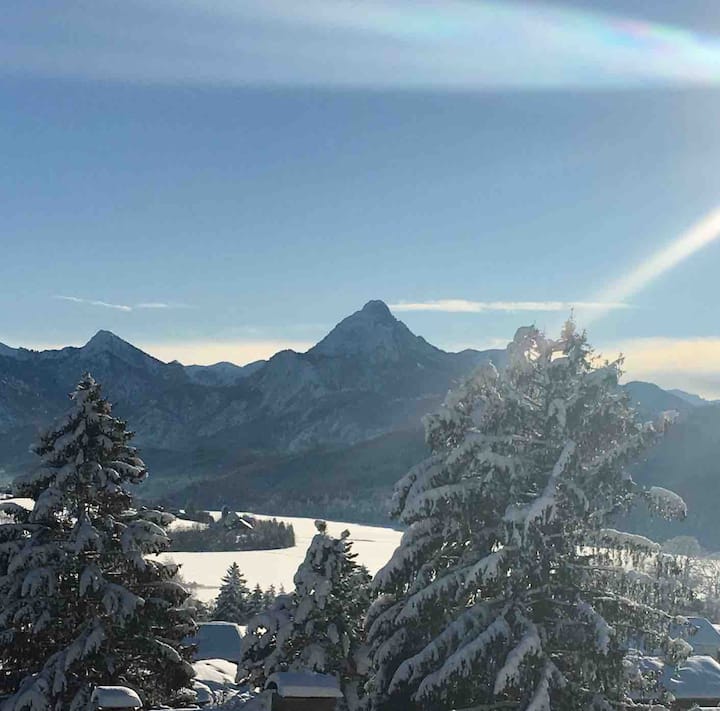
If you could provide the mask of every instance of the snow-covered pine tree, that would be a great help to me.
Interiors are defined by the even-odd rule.
[[[261,689],[267,677],[275,671],[292,670],[307,670],[338,675],[350,709],[357,707],[357,688],[359,677],[356,666],[356,657],[362,638],[362,623],[369,601],[369,575],[365,568],[356,563],[347,530],[338,539],[329,535],[324,521],[316,521],[318,531],[294,577],[296,589],[289,595],[278,595],[271,607],[250,621],[243,645],[239,676]]]
[[[178,566],[166,565],[153,556],[169,546],[166,527],[173,517],[166,513],[134,507],[128,485],[139,484],[146,476],[146,467],[129,442],[132,436],[122,421],[112,416],[110,404],[101,397],[100,386],[86,374],[72,395],[73,408],[57,427],[43,435],[35,450],[42,460],[39,470],[15,481],[15,495],[34,499],[32,511],[10,506],[14,522],[0,525],[0,659],[3,692],[11,694],[2,711],[75,711],[90,708],[90,696],[95,685],[124,685],[135,688],[148,704],[178,700],[194,675],[188,660],[191,650],[180,641],[196,628],[190,612],[180,608],[188,593],[174,579]]]
[[[214,620],[234,622],[238,624],[246,624],[253,612],[249,589],[237,563],[233,562],[222,579],[222,584],[216,602],[212,616]]]
[[[654,425],[639,425],[618,382],[620,362],[598,364],[583,335],[568,322],[558,340],[550,340],[533,327],[519,329],[508,349],[508,364],[501,372],[488,364],[448,397],[439,413],[426,419],[426,439],[433,454],[397,483],[394,498],[395,513],[408,528],[391,560],[375,577],[374,588],[378,595],[365,620],[372,667],[367,686],[371,709],[406,711],[471,707],[525,711],[609,710],[621,707],[626,689],[623,662],[626,646],[644,641],[651,649],[661,644],[667,611],[678,592],[675,585],[655,586],[658,574],[667,581],[668,563],[649,540],[607,529],[611,516],[644,494],[667,513],[684,514],[683,502],[669,492],[639,490],[624,468],[658,435]],[[620,561],[629,556],[637,563],[650,561],[642,573],[627,570]]]

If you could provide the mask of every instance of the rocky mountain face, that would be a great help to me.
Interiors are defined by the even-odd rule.
[[[107,331],[100,331],[83,347],[39,352],[2,346],[0,356],[0,463],[10,474],[33,463],[27,452],[28,443],[67,406],[66,398],[83,372],[89,371],[99,380],[121,416],[125,417],[138,434],[136,441],[145,451],[164,453],[158,460],[172,460],[171,452],[216,451],[220,460],[229,452],[249,449],[273,452],[298,452],[313,448],[346,446],[401,429],[416,428],[422,415],[437,406],[453,383],[482,361],[502,359],[502,351],[447,353],[431,345],[395,318],[383,302],[373,301],[344,320],[307,354],[283,351],[268,359],[240,367],[226,362],[210,366],[183,366],[177,362],[163,363]]]

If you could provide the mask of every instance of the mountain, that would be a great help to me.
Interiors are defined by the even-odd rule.
[[[308,352],[281,351],[268,360],[241,367],[227,362],[205,367],[161,362],[108,331],[100,331],[83,346],[42,352],[0,346],[0,471],[6,479],[37,464],[27,448],[39,432],[67,409],[67,396],[85,370],[101,381],[118,414],[129,421],[152,475],[143,488],[146,496],[182,506],[191,499],[196,505],[217,508],[227,504],[268,513],[334,517],[341,520],[384,521],[387,498],[395,481],[426,454],[420,418],[438,407],[448,390],[483,362],[491,361],[502,368],[506,352],[501,350],[445,352],[410,331],[381,301],[372,301],[342,321]],[[679,411],[681,419],[634,470],[639,481],[675,489],[688,500],[692,514],[685,524],[651,522],[639,513],[629,522],[636,530],[667,537],[684,533],[695,534],[706,547],[720,550],[720,528],[714,524],[720,505],[720,405],[699,406],[694,399],[664,390],[653,384],[634,381],[624,386],[643,418],[653,418],[666,409]]]
[[[708,550],[720,551],[720,529],[718,522],[720,507],[720,405],[710,404],[694,408],[669,429],[665,436],[647,454],[646,458],[637,465],[633,473],[635,480],[646,485],[658,485],[675,491],[684,498],[688,506],[689,516],[682,522],[664,520],[660,518],[649,518],[644,510],[637,511],[629,518],[630,526],[639,532],[661,540],[681,535],[695,536]]]
[[[244,367],[222,362],[213,366],[187,366],[159,361],[109,331],[99,331],[83,347],[40,352],[23,349],[0,348],[0,465],[9,476],[35,464],[26,448],[40,430],[66,409],[68,395],[83,372],[89,371],[99,380],[121,416],[127,419],[138,434],[136,440],[148,456],[156,457],[155,475],[180,480],[197,472],[191,462],[200,460],[214,472],[232,471],[238,451],[260,452],[260,457],[283,452],[298,452],[325,447],[341,448],[398,430],[419,428],[422,415],[438,406],[450,386],[483,360],[502,360],[502,351],[446,353],[417,336],[391,314],[384,302],[372,301],[340,323],[316,346],[303,355],[290,350]]]
[[[669,389],[668,392],[678,397],[695,406],[703,406],[717,402],[718,401],[707,400],[695,394],[678,389]]]
[[[247,380],[262,395],[261,409],[276,428],[275,445],[294,451],[325,445],[351,444],[391,431],[419,426],[421,417],[439,404],[452,385],[480,364],[489,360],[500,363],[505,355],[503,351],[468,351],[458,354],[442,351],[413,333],[380,301],[371,301],[360,310],[343,320],[323,339],[306,353],[300,354],[288,350],[278,353]]]
[[[691,402],[669,391],[664,390],[652,383],[637,381],[632,381],[623,386],[641,416],[645,418],[652,418],[662,412],[674,410],[680,414],[686,414],[693,410],[695,405]]]
[[[206,366],[202,365],[193,365],[185,366],[185,371],[193,382],[205,385],[224,386],[237,384],[239,380],[247,377],[261,368],[267,362],[263,360],[258,360],[243,366],[239,366],[229,362],[221,362],[211,365]]]

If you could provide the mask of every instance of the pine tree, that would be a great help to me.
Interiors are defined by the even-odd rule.
[[[232,622],[239,624],[245,624],[253,613],[249,589],[238,565],[235,561],[228,569],[222,580],[222,584],[217,599],[213,613],[213,619]]]
[[[274,585],[272,583],[268,588],[263,594],[263,602],[261,610],[268,609],[274,602],[278,594]],[[280,594],[285,594],[285,590],[281,590]]]
[[[253,617],[261,612],[265,609],[265,595],[258,582],[250,594],[249,603],[251,611],[251,616]]]
[[[12,695],[3,706],[4,711],[74,711],[87,708],[94,685],[125,685],[136,689],[148,704],[172,701],[188,685],[194,672],[188,661],[190,652],[180,641],[196,629],[191,614],[180,608],[188,593],[174,579],[178,568],[151,557],[169,546],[166,527],[173,517],[163,512],[135,508],[128,486],[140,483],[146,476],[146,467],[129,442],[132,436],[122,421],[114,418],[95,381],[86,374],[72,395],[73,408],[57,428],[44,434],[35,449],[42,463],[38,471],[15,482],[15,495],[34,499],[33,511],[11,508],[14,522],[0,525],[0,660],[3,691]]]
[[[673,565],[650,540],[608,529],[612,516],[643,495],[667,514],[684,514],[684,503],[672,493],[657,489],[641,492],[624,469],[658,433],[652,425],[639,425],[618,382],[620,362],[597,364],[585,338],[568,322],[559,340],[550,340],[534,328],[521,328],[508,348],[508,364],[501,372],[487,364],[450,396],[439,413],[426,419],[426,438],[432,454],[397,483],[394,498],[395,513],[408,528],[391,560],[374,578],[377,595],[366,620],[372,670],[367,687],[373,709],[405,711],[472,707],[534,711],[619,708],[625,699],[626,683],[623,659],[629,643],[660,646],[668,615],[657,607],[672,608],[683,594],[672,582]]]
[[[359,676],[356,666],[356,658],[362,638],[362,620],[369,601],[368,589],[370,577],[366,570],[355,562],[347,530],[337,539],[327,534],[325,521],[316,521],[318,531],[294,577],[295,589],[290,595],[278,595],[273,606],[249,622],[238,673],[254,686],[262,687],[267,677],[275,671],[292,670],[306,670],[338,675],[350,709],[356,707]]]

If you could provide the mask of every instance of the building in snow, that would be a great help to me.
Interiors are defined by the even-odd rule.
[[[335,711],[338,700],[343,698],[338,681],[334,676],[312,672],[277,672],[269,676],[265,688],[272,691],[272,711]]]
[[[196,645],[196,650],[193,656],[194,660],[224,660],[238,664],[240,657],[241,640],[246,629],[236,623],[221,621],[199,623],[196,634],[187,641]]]
[[[705,618],[697,617],[689,617],[688,620],[692,629],[688,632],[678,628],[672,636],[682,635],[692,647],[694,655],[701,655],[713,657],[716,660],[720,661],[720,632],[715,625]]]
[[[142,703],[137,693],[133,690],[126,687],[118,686],[97,686],[93,692],[91,699],[92,706],[99,711],[101,710],[126,711],[135,711],[142,708]]]
[[[640,660],[640,664],[644,671],[657,673],[660,686],[671,692],[676,699],[671,708],[675,711],[693,708],[697,706],[706,707],[715,707],[720,705],[720,663],[712,657],[704,655],[693,655],[676,667],[665,666],[661,659],[653,657],[644,657]],[[658,699],[652,698],[644,698],[635,700],[651,703]]]

